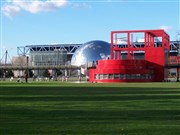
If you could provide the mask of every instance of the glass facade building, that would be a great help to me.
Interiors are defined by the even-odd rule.
[[[32,66],[50,66],[65,65],[67,61],[67,51],[63,50],[56,50],[52,51],[38,51],[30,52],[30,62]]]

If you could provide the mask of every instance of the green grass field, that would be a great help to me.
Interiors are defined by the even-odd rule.
[[[131,83],[109,84],[93,84],[83,83],[79,84],[71,83],[48,82],[34,83],[14,83],[0,82],[0,135],[18,134],[19,135],[95,135],[180,135],[180,83]]]

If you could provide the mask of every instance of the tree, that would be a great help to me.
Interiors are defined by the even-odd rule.
[[[4,74],[2,69],[0,69],[0,77],[3,77],[3,73]]]
[[[62,75],[62,71],[57,69],[56,72],[57,72],[57,76],[58,76]]]
[[[7,78],[12,77],[14,77],[14,74],[12,70],[6,70],[5,72],[6,74],[5,75]]]
[[[47,70],[49,69],[45,69],[45,71],[43,73],[43,77],[49,77],[50,75],[49,71]]]
[[[29,77],[32,78],[34,74],[30,68],[29,71]]]

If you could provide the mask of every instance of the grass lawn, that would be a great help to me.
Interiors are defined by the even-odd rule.
[[[129,83],[103,84],[83,83],[79,84],[73,83],[46,82],[34,83],[14,83],[0,82],[0,135],[18,134],[19,135],[95,135],[180,135],[180,83]]]

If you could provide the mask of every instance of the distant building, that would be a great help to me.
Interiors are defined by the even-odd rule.
[[[145,48],[148,44],[143,43],[145,42],[144,38],[135,40],[133,38],[129,38],[129,40],[134,40],[132,41],[128,42],[128,38],[124,37],[116,37],[116,36],[110,41],[113,41],[113,45],[105,43],[100,44],[91,40],[89,44],[89,42],[84,44],[60,44],[38,45],[29,45],[22,47],[18,47],[17,49],[18,55],[20,55],[25,58],[25,62],[21,62],[21,64],[26,64],[27,60],[24,56],[28,56],[29,63],[28,64],[33,67],[44,66],[68,65],[79,66],[91,67],[91,65],[95,65],[92,67],[95,67],[99,59],[105,59],[110,60],[112,56],[116,56],[118,60],[120,59],[124,60],[128,59],[128,52],[127,47],[129,43],[129,49],[130,55],[133,55],[133,59],[141,61],[146,60],[147,56],[145,51],[150,49],[148,48],[146,50],[142,48]],[[168,43],[169,49],[168,54],[170,59],[169,60],[174,56],[180,56],[180,41],[170,41],[170,43]],[[154,37],[153,43],[152,44],[154,48],[161,48],[162,46],[162,39],[161,39]],[[119,49],[122,51],[116,53],[112,55],[109,51],[106,53],[110,48],[110,45],[112,48],[112,45],[115,49]],[[42,71],[40,71],[34,70],[34,74],[40,76]],[[177,69],[172,69],[171,68],[170,73],[175,74],[176,70]],[[72,70],[71,75],[77,73]],[[132,54],[131,52],[132,48],[134,49]],[[61,72],[65,74],[65,71]],[[169,59],[165,59],[166,61]],[[53,75],[54,71],[52,71]],[[127,74],[127,78],[129,77]]]
[[[72,56],[74,53],[82,44],[75,44],[69,43],[71,44],[57,44],[39,45],[29,45],[22,47],[18,47],[17,49],[18,55],[27,56],[29,57],[29,66],[35,67],[56,66],[66,65],[70,65],[70,63]],[[34,75],[37,76],[42,76],[44,71],[42,70],[33,70]],[[53,73],[56,77],[55,73],[57,72],[53,71],[52,70],[52,75]],[[63,73],[65,72],[64,70]]]
[[[74,53],[82,44],[49,44],[47,45],[33,45],[21,46],[17,47],[17,51],[18,55],[25,56],[29,55],[31,62],[30,60],[30,64],[32,61],[32,65],[41,64],[49,64],[44,62],[48,62],[48,58],[49,59],[54,61],[49,63],[50,64],[61,64],[65,61],[67,63],[71,61],[72,56]],[[38,63],[41,61],[42,59],[42,63]]]
[[[26,66],[27,66],[27,57],[25,56],[15,56],[13,57],[12,58],[12,66],[16,67],[17,66],[23,66],[21,67]],[[24,70],[14,70],[13,73],[14,73],[14,77],[23,76],[24,74]]]
[[[52,66],[61,65],[65,65],[65,64],[67,60],[67,51],[63,50],[55,50],[53,51],[41,51],[35,52],[37,51],[32,52],[31,51],[29,55],[30,59],[30,65],[35,66],[33,67],[38,66]]]

